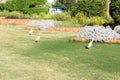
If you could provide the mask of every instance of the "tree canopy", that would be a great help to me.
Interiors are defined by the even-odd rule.
[[[5,8],[10,11],[20,11],[27,12],[23,10],[26,10],[31,11],[27,9],[33,8],[40,8],[38,9],[42,8],[40,6],[45,4],[46,2],[46,0],[8,0],[5,4]],[[39,9],[35,10],[38,12],[37,10]],[[32,10],[33,10],[34,9],[32,9]]]
[[[120,0],[111,0],[110,11],[111,16],[114,18],[115,23],[116,23],[120,24]]]
[[[105,0],[58,0],[57,3],[57,4],[61,4],[64,5],[66,10],[71,12],[73,16],[77,14],[79,12],[83,12],[89,16],[92,16],[99,15],[105,12],[106,8],[105,4]]]

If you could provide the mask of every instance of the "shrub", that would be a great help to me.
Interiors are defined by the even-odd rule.
[[[83,25],[88,25],[89,19],[83,12],[79,12],[78,14],[75,15],[75,19],[74,19],[78,23]],[[76,20],[75,19],[76,19]]]
[[[51,19],[51,16],[53,15],[47,14],[43,15],[45,16],[41,16],[43,20],[44,19]]]
[[[9,11],[16,11],[17,9],[16,3],[13,1],[15,0],[11,1],[13,0],[8,0],[5,4],[5,9]]]
[[[12,11],[14,12],[11,12],[5,17],[10,18],[24,18],[24,14],[20,12],[16,11]]]
[[[81,25],[76,23],[73,23],[69,21],[55,21],[55,26],[58,27],[81,27]]]
[[[79,13],[75,15],[75,19],[76,18],[78,23],[80,24],[84,24],[88,23],[88,19],[86,15],[82,12],[79,12]]]
[[[25,8],[23,9],[23,13],[28,14],[34,14],[47,13],[48,12],[48,8],[46,7],[42,7],[44,8]]]
[[[99,16],[93,16],[95,17],[90,17],[89,20],[89,24],[94,25],[101,25],[105,23],[104,18]]]
[[[45,12],[46,14],[48,9],[45,7],[41,7],[41,5],[44,5],[46,1],[47,0],[8,0],[5,4],[5,9],[9,11],[20,11],[27,14],[35,14],[33,13],[39,14],[41,12]],[[34,5],[33,6],[33,7],[30,6]]]
[[[105,0],[78,0],[78,2],[72,6],[70,10],[72,15],[75,16],[77,13],[82,12],[86,14],[87,16],[92,17],[90,16],[95,16],[100,15],[104,13],[106,8],[105,4]]]
[[[116,24],[120,24],[120,0],[111,0],[111,4],[110,7],[111,5],[110,12],[111,10],[111,15],[113,18]]]
[[[116,24],[120,24],[120,15],[118,15],[114,16],[114,17]]]
[[[9,15],[10,12],[5,10],[3,11],[1,11],[0,14],[1,17],[5,17]]]
[[[100,16],[95,16],[89,17],[85,14],[82,12],[78,12],[80,13],[76,14],[75,18],[74,16],[74,21],[80,24],[85,25],[102,25],[106,23],[107,24],[112,23],[113,19],[112,21],[112,18],[106,15]]]
[[[37,14],[31,14],[31,18],[34,19],[41,19],[41,16]]]
[[[70,21],[71,19],[71,17],[69,13],[65,12],[61,13],[58,13],[54,14],[51,18],[58,21]]]
[[[108,14],[103,14],[102,16],[104,19],[104,24],[109,24],[114,23],[114,21],[112,17],[107,15]]]
[[[0,11],[3,11],[4,9],[5,8],[3,3],[0,3]]]

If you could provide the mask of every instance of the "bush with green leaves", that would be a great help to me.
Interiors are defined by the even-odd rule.
[[[93,16],[95,17],[90,17],[89,20],[89,24],[94,25],[101,25],[105,23],[105,21],[103,17],[97,16]]]
[[[14,2],[14,0],[8,0],[5,4],[5,9],[9,11],[14,11],[19,10],[17,8],[17,4],[18,3]]]
[[[79,13],[75,15],[75,19],[74,19],[77,23],[85,25],[87,25],[89,21],[89,18],[82,12]]]
[[[38,14],[40,12],[45,12],[46,13],[47,12],[47,8],[45,7],[40,7],[43,6],[46,2],[46,0],[8,0],[5,4],[5,9],[11,11],[20,11],[26,14],[34,14],[34,13]]]
[[[12,11],[14,12],[10,12],[6,17],[7,18],[24,18],[24,14],[20,12],[16,11]]]
[[[104,22],[106,23],[103,24],[113,24],[114,22],[113,18],[112,17],[107,15],[108,14],[102,14],[104,15],[100,15],[104,18]]]
[[[110,5],[111,9],[110,7],[111,15],[113,17],[116,24],[120,24],[120,0],[111,0],[111,7]]]
[[[120,15],[116,15],[115,17],[114,15],[115,22],[116,24],[120,24]]]
[[[15,11],[10,12],[5,10],[4,11],[0,11],[0,15],[1,17],[12,18],[20,18],[18,19],[23,18],[30,18],[32,16],[25,14],[21,13],[23,12]]]
[[[0,3],[0,11],[3,11],[5,8],[3,3]]]
[[[112,21],[112,18],[106,15],[102,16],[93,16],[89,17],[85,14],[82,12],[78,12],[80,13],[77,13],[73,20],[76,22],[74,23],[78,23],[82,25],[100,25],[112,23],[113,19]]]
[[[47,13],[48,12],[48,8],[46,7],[42,7],[44,8],[24,8],[23,11],[24,14],[34,14]]]
[[[61,13],[57,13],[53,15],[52,16],[51,18],[58,21],[70,21],[71,19],[71,17],[69,13],[65,12]]]
[[[0,11],[0,15],[1,17],[5,17],[9,15],[10,12],[5,10],[4,11]]]
[[[94,16],[98,15],[98,16],[104,13],[106,9],[105,0],[77,0],[78,2],[73,5],[70,10],[72,15],[74,16],[79,12],[84,12],[87,16],[91,17],[89,16]]]

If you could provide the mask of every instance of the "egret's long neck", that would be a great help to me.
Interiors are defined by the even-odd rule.
[[[91,42],[93,42],[93,38],[92,37]]]

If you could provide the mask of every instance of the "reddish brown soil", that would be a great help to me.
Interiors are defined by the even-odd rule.
[[[77,28],[69,27],[70,28],[64,27],[51,27],[46,30],[51,31],[69,31],[78,32],[82,29],[81,28]],[[27,28],[28,30],[32,28],[32,29],[36,30],[40,28],[38,28],[33,26],[34,27],[30,27],[28,26]]]
[[[0,17],[0,23],[5,24],[26,24],[30,21],[32,20],[30,19],[8,19],[4,17]]]
[[[75,36],[71,38],[71,41],[76,41],[87,42],[88,40],[86,38],[82,37],[83,38],[79,38]],[[112,43],[120,43],[120,39],[114,39],[116,38],[113,39],[109,39],[103,42]]]
[[[4,17],[0,17],[0,23],[5,24],[26,24],[30,21],[32,20],[30,19],[8,19]],[[73,28],[69,27],[71,28],[63,27],[50,27],[52,28],[48,28],[47,30],[52,31],[72,31],[76,32],[80,31],[80,28]],[[31,27],[27,26],[25,27],[28,29],[32,28]],[[39,29],[36,27],[32,27],[34,29]]]

